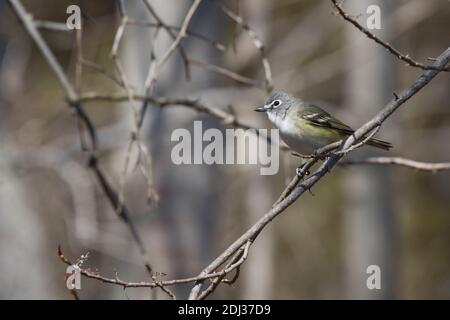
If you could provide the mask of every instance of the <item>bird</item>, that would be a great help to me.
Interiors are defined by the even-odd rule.
[[[301,154],[311,154],[318,149],[332,143],[346,138],[355,132],[351,127],[337,119],[321,108],[311,103],[302,100],[282,91],[277,91],[270,96],[263,106],[256,108],[255,111],[260,112],[265,112],[270,120],[279,130],[281,139],[295,152]],[[367,145],[381,149],[388,150],[392,148],[392,144],[382,140],[372,138],[367,141]]]

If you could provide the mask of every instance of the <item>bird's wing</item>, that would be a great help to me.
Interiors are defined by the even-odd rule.
[[[310,104],[305,104],[303,111],[298,113],[300,117],[311,122],[311,124],[321,127],[331,128],[342,132],[346,134],[351,134],[355,131],[353,129],[339,120],[335,118],[328,113],[322,109],[314,105]]]

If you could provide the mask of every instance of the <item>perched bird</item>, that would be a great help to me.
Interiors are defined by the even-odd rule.
[[[262,112],[266,112],[270,121],[278,128],[282,139],[291,149],[300,154],[310,154],[317,149],[334,142],[345,138],[354,133],[354,130],[349,126],[338,120],[319,107],[313,104],[292,96],[284,92],[276,92],[269,97],[264,106],[256,108],[255,111]],[[368,145],[382,149],[388,150],[392,147],[391,143],[373,138],[367,142]]]

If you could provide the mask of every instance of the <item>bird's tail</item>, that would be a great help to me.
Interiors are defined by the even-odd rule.
[[[382,140],[371,138],[367,143],[368,145],[382,149],[387,150],[389,150],[393,147],[391,143]]]

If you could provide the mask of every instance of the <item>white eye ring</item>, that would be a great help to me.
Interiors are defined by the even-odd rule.
[[[276,108],[281,105],[282,101],[278,99],[276,100],[275,100],[271,103],[272,107]]]

